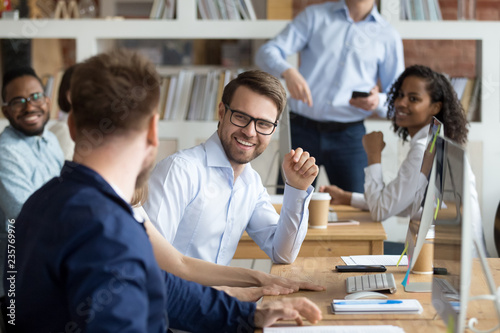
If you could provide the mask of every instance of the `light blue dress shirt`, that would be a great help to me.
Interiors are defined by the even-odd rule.
[[[279,35],[262,46],[256,56],[256,62],[261,68],[278,77],[287,69],[292,67],[286,60],[286,56],[300,52],[300,65],[299,70],[306,80],[312,93],[313,107],[294,99],[290,99],[290,110],[317,121],[353,122],[362,120],[373,113],[354,107],[348,104],[353,90],[370,92],[380,78],[383,91],[379,94],[380,100],[376,111],[379,116],[385,117],[386,113],[385,103],[388,91],[393,83],[404,69],[404,58],[402,41],[398,33],[378,12],[376,6],[364,20],[356,23],[351,19],[345,1],[338,1],[309,6],[294,19]]]
[[[49,180],[59,174],[64,162],[63,154],[56,137],[52,133],[45,129],[41,136],[28,136],[8,125],[0,135],[0,268],[4,267],[4,260],[8,220],[16,219],[25,201],[38,189]],[[0,296],[4,292],[0,286]]]
[[[257,172],[248,163],[240,176],[234,182],[234,173],[216,132],[203,144],[176,153],[159,162],[152,173],[149,183],[149,197],[144,207],[151,221],[169,242],[178,250],[185,255],[224,265],[228,265],[233,257],[241,236],[245,230],[267,255],[276,263],[290,263],[294,261],[307,232],[309,214],[307,209],[313,190],[311,185],[306,192],[287,185],[284,194],[284,202],[280,216],[276,212]]]

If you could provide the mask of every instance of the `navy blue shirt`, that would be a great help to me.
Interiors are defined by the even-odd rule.
[[[3,280],[7,296],[7,306],[15,303],[15,316],[7,309],[8,318],[7,327],[20,332],[164,332],[168,326],[194,332],[252,330],[255,304],[240,302],[222,292],[187,281],[161,271],[157,264],[143,224],[134,219],[130,205],[124,201],[100,175],[88,168],[72,162],[66,162],[60,176],[50,181],[28,199],[15,223],[15,257],[15,262],[6,260],[5,275],[11,280]],[[16,327],[8,325],[13,319]]]

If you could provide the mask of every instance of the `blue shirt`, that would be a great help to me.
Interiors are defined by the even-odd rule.
[[[9,303],[15,301],[15,328],[22,332],[64,332],[68,331],[103,332],[165,332],[167,326],[195,332],[214,331],[235,331],[239,324],[253,327],[254,304],[241,302],[211,288],[188,282],[160,270],[157,264],[143,224],[134,219],[130,205],[123,200],[101,176],[92,170],[72,162],[66,162],[60,177],[51,180],[28,199],[15,223],[16,227],[15,240],[16,260],[12,267],[7,267],[6,278],[15,277],[15,297],[10,290],[10,280],[4,280]]]
[[[354,122],[370,116],[372,112],[357,108],[348,104],[353,90],[370,92],[380,78],[382,88],[377,114],[384,118],[386,114],[385,102],[387,98],[386,94],[404,68],[403,46],[398,32],[383,19],[375,6],[366,18],[359,22],[354,22],[350,17],[345,1],[338,1],[309,6],[294,19],[279,35],[262,46],[256,56],[256,62],[261,68],[278,77],[291,66],[286,60],[286,56],[300,52],[300,65],[299,70],[306,80],[312,93],[313,108],[302,102],[290,99],[290,110],[312,119],[320,121]]]
[[[218,134],[214,133],[205,143],[192,148],[175,153],[157,164],[150,177],[148,200],[144,207],[153,224],[176,249],[185,255],[224,265],[228,265],[233,257],[242,234],[246,230],[251,237],[275,263],[290,263],[294,261],[307,232],[308,222],[308,204],[313,191],[312,185],[305,191],[299,190],[287,185],[284,194],[284,202],[280,216],[276,212],[259,175],[248,163],[239,177],[235,181],[233,170],[220,141]]]
[[[45,129],[41,136],[28,136],[8,125],[0,135],[0,279],[2,275],[4,259],[3,255],[6,244],[7,220],[17,218],[23,204],[31,194],[49,180],[59,174],[64,161],[63,154],[56,137],[49,131]],[[4,295],[2,283],[0,287],[0,295]]]
[[[15,219],[19,213],[23,204],[30,195],[48,181],[60,173],[64,160],[63,154],[57,139],[53,133],[45,129],[41,136],[28,136],[8,125],[0,135],[0,222],[3,227],[0,230],[5,230],[5,223],[7,219]]]

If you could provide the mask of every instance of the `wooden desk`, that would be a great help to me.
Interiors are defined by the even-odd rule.
[[[339,220],[350,219],[360,221],[360,225],[330,226],[326,229],[309,229],[299,252],[299,257],[335,257],[351,255],[368,255],[383,254],[383,241],[388,238],[380,222],[373,222],[369,212],[363,211],[347,206],[333,206],[334,209],[338,216]],[[237,249],[233,259],[268,259],[268,257],[255,243],[245,231],[241,238]]]
[[[298,258],[292,265],[273,265],[270,273],[291,278],[308,280],[326,286],[327,290],[322,292],[312,292],[302,291],[291,296],[303,296],[307,297],[318,305],[322,311],[323,320],[317,324],[322,326],[331,325],[396,325],[401,327],[408,333],[421,333],[446,332],[446,328],[443,322],[434,309],[431,303],[431,293],[406,293],[401,283],[406,272],[406,267],[398,267],[388,266],[388,271],[394,274],[398,291],[394,294],[388,294],[389,298],[398,299],[410,298],[419,300],[425,310],[419,315],[402,314],[372,315],[332,315],[330,304],[333,299],[343,299],[347,294],[345,288],[345,278],[357,273],[337,273],[334,266],[344,262],[339,258],[324,257],[320,258]],[[493,328],[497,323],[492,301],[475,301],[468,304],[468,315],[479,319],[478,329]],[[471,288],[471,295],[478,295],[486,293],[487,287],[485,278],[480,267],[479,262],[475,261],[473,265],[473,274]],[[500,286],[500,258],[489,258],[488,262],[497,286]],[[419,275],[412,274],[409,281],[416,282],[431,281],[433,275]],[[277,299],[281,296],[265,297],[264,301]],[[290,325],[290,322],[283,322],[278,325]]]

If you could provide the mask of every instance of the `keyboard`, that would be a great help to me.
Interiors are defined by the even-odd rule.
[[[391,293],[395,293],[397,289],[393,274],[391,273],[381,273],[379,274],[371,274],[355,276],[348,277],[346,280],[346,285],[347,293],[352,293],[362,291],[387,291]]]
[[[459,294],[455,288],[445,279],[435,277],[433,280],[436,282],[439,287],[441,291],[445,296],[446,297],[453,299],[459,300],[460,299]]]

